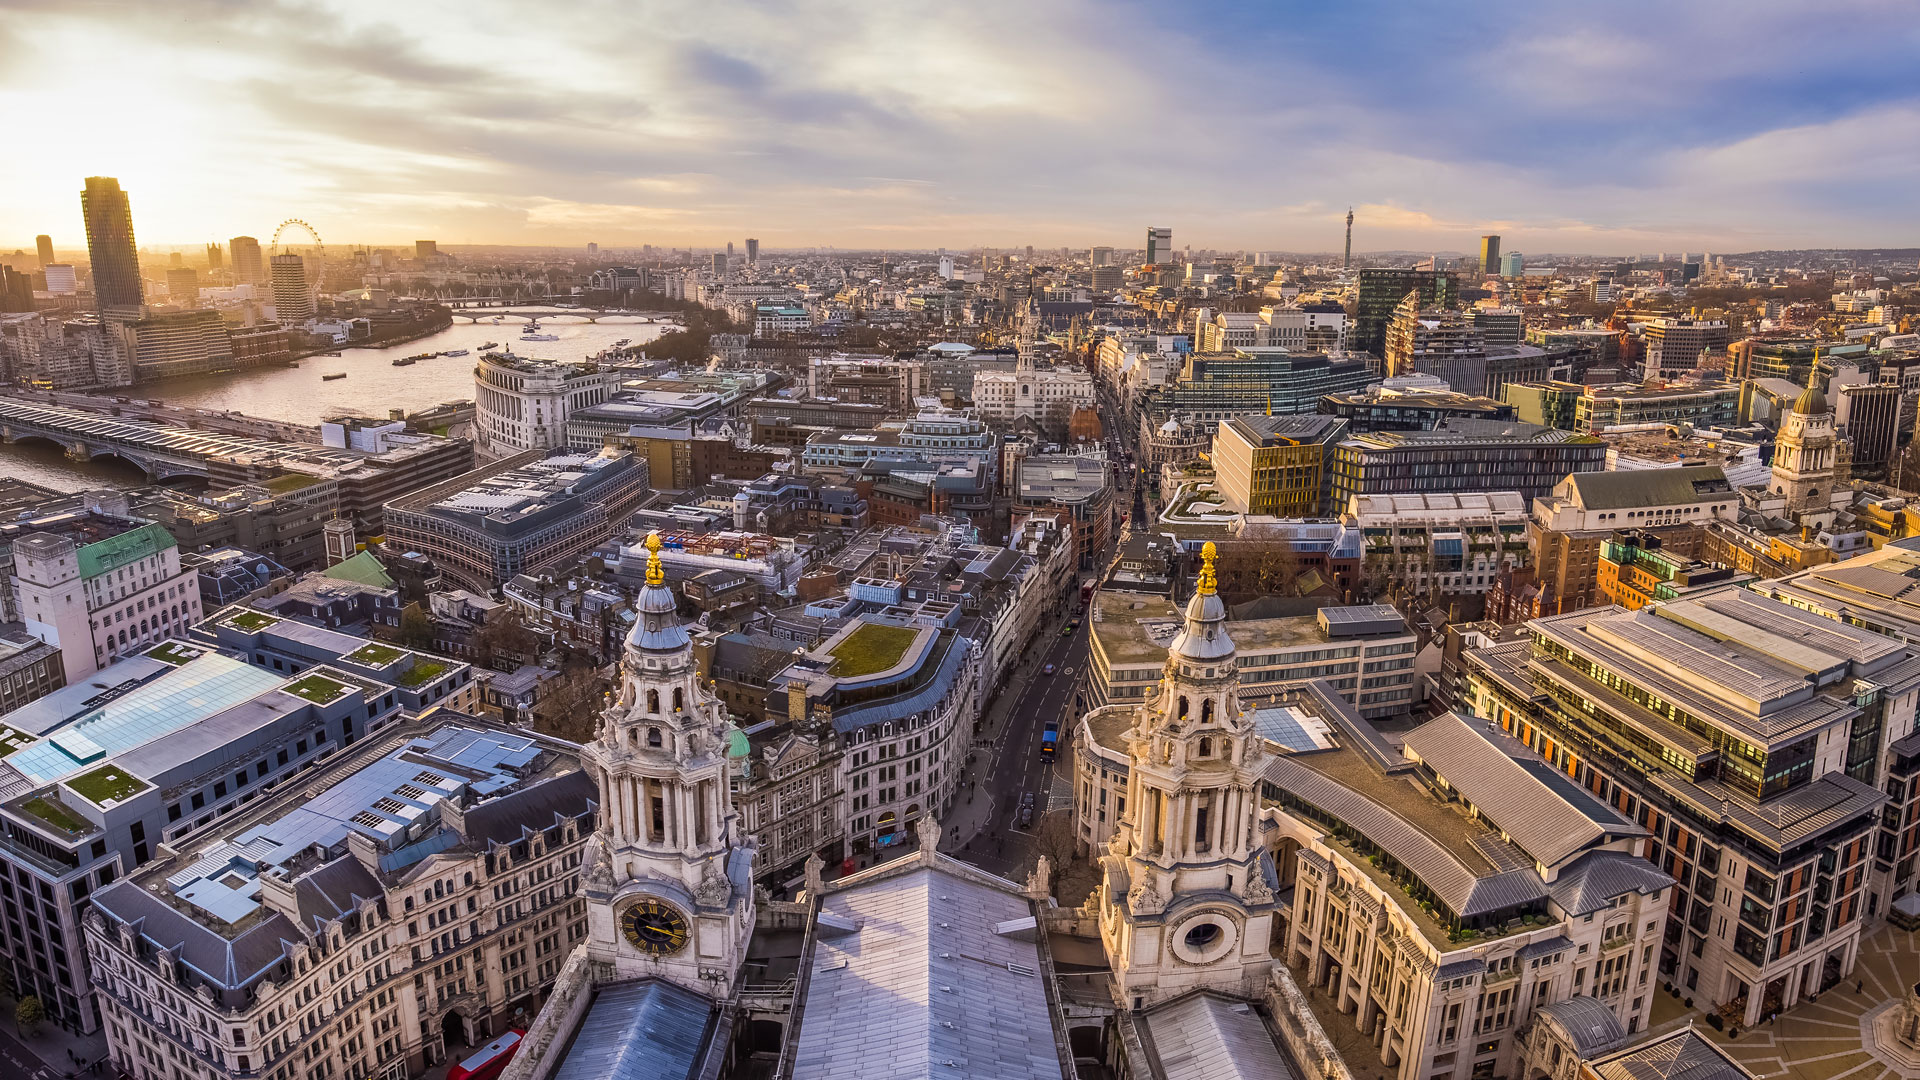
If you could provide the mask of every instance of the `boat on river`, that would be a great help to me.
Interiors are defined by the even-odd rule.
[[[347,377],[347,373],[343,372],[322,375],[323,381],[331,381],[343,379]]]

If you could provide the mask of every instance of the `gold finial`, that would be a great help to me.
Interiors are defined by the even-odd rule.
[[[648,586],[664,586],[664,570],[659,555],[662,545],[658,532],[649,534],[645,542],[649,555],[645,581]]]
[[[1814,388],[1818,375],[1818,366],[1820,358],[1820,347],[1817,343],[1814,348],[1808,384],[1808,388]]]
[[[1203,545],[1201,554],[1202,564],[1197,583],[1196,592],[1200,595],[1214,595],[1217,590],[1215,563],[1217,552],[1215,544],[1210,541]]]

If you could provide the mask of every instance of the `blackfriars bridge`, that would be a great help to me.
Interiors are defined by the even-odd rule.
[[[103,457],[118,457],[142,469],[154,482],[180,476],[207,477],[213,473],[212,462],[223,459],[237,466],[275,461],[331,467],[346,466],[363,459],[365,455],[349,450],[241,436],[102,415],[75,409],[0,398],[0,440],[7,444],[36,438],[60,446],[71,459],[84,462]]]

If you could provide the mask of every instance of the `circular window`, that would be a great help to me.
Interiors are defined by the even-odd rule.
[[[1198,915],[1178,929],[1172,941],[1172,952],[1182,961],[1195,964],[1211,963],[1233,950],[1238,934],[1238,928],[1231,918],[1214,913]]]

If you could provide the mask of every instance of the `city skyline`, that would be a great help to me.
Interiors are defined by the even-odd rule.
[[[1129,245],[1149,223],[1171,225],[1179,246],[1338,252],[1347,205],[1356,207],[1356,250],[1473,250],[1481,233],[1500,233],[1508,250],[1624,254],[1653,250],[1912,246],[1900,232],[1920,109],[1897,61],[1912,32],[1852,35],[1845,12],[1787,6],[1659,8],[1657,21],[1612,9],[1571,14],[1502,6],[1465,12],[1283,11],[1224,3],[1177,10],[1067,4],[913,13],[810,4],[775,19],[759,10],[549,12],[509,4],[393,10],[366,5],[149,8],[25,3],[0,31],[0,98],[34,162],[0,180],[0,246],[29,248],[45,232],[65,251],[81,246],[75,195],[84,176],[119,177],[148,246],[191,245],[305,217],[331,238],[514,245],[706,246],[751,233],[770,249]],[[73,139],[72,116],[124,109],[131,100],[145,117],[100,140]],[[1846,5],[1877,24],[1887,4]]]

